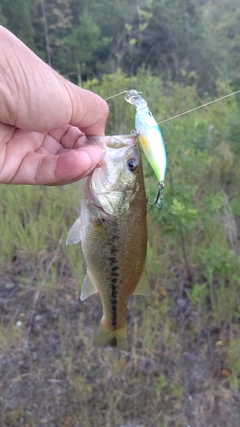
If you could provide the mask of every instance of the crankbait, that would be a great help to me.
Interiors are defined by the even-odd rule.
[[[149,109],[147,103],[138,91],[132,89],[127,92],[124,99],[136,108],[135,123],[136,132],[138,133],[140,142],[144,152],[159,181],[158,187],[159,187],[156,199],[152,204],[156,205],[159,209],[162,207],[161,198],[161,192],[164,187],[164,182],[167,163],[167,159],[165,147],[160,128]]]

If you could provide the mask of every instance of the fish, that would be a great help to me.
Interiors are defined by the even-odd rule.
[[[126,318],[128,300],[131,294],[151,295],[150,286],[145,270],[147,243],[146,195],[145,190],[141,154],[137,141],[137,135],[116,135],[118,136],[88,137],[91,143],[95,143],[103,147],[105,154],[96,169],[85,179],[83,195],[81,203],[81,214],[70,229],[67,237],[66,244],[75,244],[81,242],[83,254],[87,268],[87,272],[83,282],[80,299],[83,301],[91,295],[98,292],[102,303],[103,315],[98,329],[93,340],[93,344],[98,347],[110,346],[128,352],[127,325]]]
[[[167,163],[167,158],[165,146],[160,128],[148,107],[148,105],[139,92],[131,88],[125,95],[125,100],[134,106],[136,110],[135,121],[135,125],[136,131],[139,135],[139,140],[146,156],[149,162],[157,177],[159,183],[163,188],[166,171]]]

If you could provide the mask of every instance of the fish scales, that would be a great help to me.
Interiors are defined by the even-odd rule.
[[[116,143],[112,158],[108,154],[108,148],[103,162],[98,169],[86,179],[81,207],[81,238],[83,255],[87,265],[87,278],[83,285],[81,298],[83,299],[95,292],[99,292],[103,310],[103,316],[98,331],[93,342],[98,346],[111,345],[126,350],[128,350],[126,324],[126,316],[128,297],[135,292],[147,295],[150,289],[145,276],[145,263],[147,244],[146,198],[141,158],[141,154],[137,145],[137,136],[119,136],[123,143],[118,147]],[[128,169],[128,161],[134,163],[133,172]]]
[[[146,217],[146,203],[145,192],[139,198],[140,188],[133,200],[133,205],[125,215],[116,219],[103,221],[99,220],[94,226],[91,220],[85,224],[82,239],[82,248],[85,260],[87,260],[87,266],[93,280],[97,285],[103,307],[103,311],[104,315],[102,323],[106,328],[122,329],[126,327],[126,311],[128,298],[134,291],[140,279],[144,269],[146,253],[147,236]],[[138,204],[139,210],[136,211],[135,203]],[[104,242],[108,242],[107,246]]]
[[[105,220],[99,218],[91,204],[86,204],[86,209],[92,210],[84,222],[82,238],[82,249],[92,279],[97,285],[103,308],[103,318],[101,323],[104,328],[111,330],[126,330],[126,314],[128,298],[134,291],[142,275],[145,263],[147,239],[146,214],[146,198],[143,178],[141,169],[141,176],[140,183],[133,197],[129,210],[122,216]]]

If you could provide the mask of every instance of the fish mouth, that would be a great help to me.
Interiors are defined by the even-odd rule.
[[[136,151],[139,150],[137,141],[138,139],[138,134],[132,134],[128,135],[120,135],[108,137],[93,137],[94,142],[100,145],[104,142],[105,150],[105,154],[100,160],[97,166],[88,178],[87,184],[85,188],[87,200],[98,213],[101,218],[106,219],[111,219],[126,211],[127,202],[125,202],[126,195],[132,188],[134,178],[128,170],[127,162],[129,158],[136,157]],[[126,167],[126,174],[130,174],[124,182],[124,186],[122,188],[122,181],[118,178],[124,176]]]
[[[126,135],[101,136],[88,136],[87,139],[87,143],[90,145],[97,145],[103,149],[103,151],[106,151],[105,148],[106,147],[118,149],[127,146],[133,146],[137,144],[138,134],[136,132]]]
[[[108,140],[106,136],[106,144],[105,155],[103,155],[98,164],[97,168],[95,170],[99,167],[104,168],[109,158],[113,158],[117,159],[118,158],[122,158],[129,149],[134,149],[139,146],[138,145],[138,136],[139,136],[134,130],[133,133],[132,133],[128,135],[124,135],[112,136]]]
[[[107,142],[107,147],[116,149],[126,147],[131,147],[137,144],[138,136],[138,134],[136,133],[132,133],[128,135],[124,135],[112,136],[110,140],[108,141]]]

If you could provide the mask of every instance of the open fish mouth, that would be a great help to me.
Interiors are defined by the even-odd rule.
[[[95,144],[99,146],[105,151],[105,147],[114,148],[121,148],[127,146],[133,146],[137,144],[138,139],[138,135],[137,133],[133,133],[133,134],[124,135],[104,136],[88,136],[87,139],[87,143],[90,144]]]
[[[108,140],[106,145],[110,148],[121,148],[127,146],[133,146],[137,144],[138,136],[137,134],[130,134],[128,135],[123,135],[113,136],[109,141]]]

